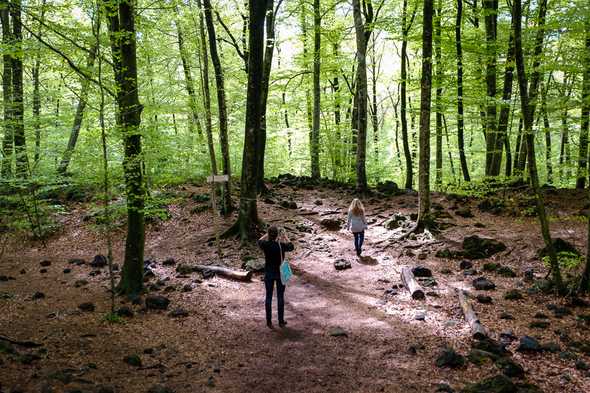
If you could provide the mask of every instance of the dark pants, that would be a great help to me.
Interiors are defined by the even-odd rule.
[[[362,232],[355,232],[353,233],[354,237],[354,243],[357,254],[360,254],[362,250],[362,246],[364,241],[364,231],[360,231]]]
[[[277,291],[278,317],[279,323],[284,322],[284,297],[285,287],[281,281],[280,276],[276,277],[276,276],[269,275],[265,277],[266,298],[265,301],[266,319],[267,323],[271,323],[272,319],[272,302],[273,292],[275,281],[276,283]]]

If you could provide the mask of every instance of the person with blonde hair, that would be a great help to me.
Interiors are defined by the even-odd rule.
[[[362,247],[364,240],[364,232],[367,227],[367,222],[365,216],[365,210],[363,204],[358,198],[354,198],[349,208],[346,228],[352,232],[354,236],[354,244],[357,255],[360,257],[362,252]]]

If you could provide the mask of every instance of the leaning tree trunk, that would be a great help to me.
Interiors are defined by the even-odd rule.
[[[311,146],[310,144],[311,154],[311,176],[314,178],[319,178],[320,176],[319,153],[320,119],[320,92],[321,52],[321,23],[320,0],[313,0],[314,20],[314,39],[313,62],[313,108]]]
[[[514,0],[513,23],[515,46],[516,65],[517,71],[524,125],[524,131],[526,142],[529,174],[533,189],[536,195],[537,209],[543,239],[549,254],[552,276],[557,289],[561,291],[563,286],[560,269],[556,253],[551,236],[543,198],[540,188],[537,170],[534,146],[533,121],[534,106],[540,74],[539,69],[539,57],[541,53],[543,41],[545,16],[547,4],[547,0],[541,0],[540,5],[538,23],[537,37],[535,45],[535,55],[534,66],[531,79],[531,88],[529,96],[527,83],[521,37],[522,37],[521,26],[521,0]]]
[[[71,159],[71,157],[75,149],[83,120],[85,108],[87,104],[88,92],[90,83],[90,79],[86,78],[82,78],[81,83],[80,92],[78,96],[78,102],[68,144],[56,172],[62,175],[66,175]],[[94,66],[95,61],[98,48],[98,44],[94,44],[89,52],[86,64],[87,69],[91,70]]]
[[[223,192],[223,204],[222,209],[224,214],[229,214],[233,209],[233,205],[231,197],[231,171],[228,132],[228,125],[226,101],[224,75],[218,52],[215,28],[213,22],[212,9],[210,0],[203,0],[205,21],[208,33],[209,43],[209,48],[215,73],[219,121],[219,135],[221,148],[223,169],[223,174],[229,176],[229,181],[224,183]]]
[[[27,153],[24,122],[23,79],[23,59],[24,53],[22,49],[22,38],[21,5],[21,0],[12,0],[9,11],[12,21],[12,33],[14,40],[14,52],[12,56],[12,105],[11,118],[13,126],[13,133],[16,162],[16,173],[18,177],[24,178],[28,177],[29,171],[29,165]]]
[[[456,48],[457,76],[457,129],[458,145],[461,168],[464,181],[470,181],[470,177],[465,153],[464,140],[464,117],[463,94],[463,70],[462,47],[461,35],[462,19],[462,8],[463,0],[457,0],[457,10],[455,30]]]
[[[442,2],[443,0],[438,0],[437,5],[436,16],[434,20],[435,38],[434,36],[435,46],[436,76],[436,150],[436,176],[435,181],[436,189],[440,190],[442,186],[443,170],[443,160],[442,145],[443,141],[442,108],[442,81],[443,77],[442,60],[441,35]]]
[[[432,43],[433,21],[433,0],[424,0],[423,13],[422,48],[422,65],[421,88],[420,117],[419,150],[419,204],[418,225],[428,226],[431,220],[430,213],[430,152],[430,123],[431,101],[432,73]]]
[[[587,15],[585,24],[586,32],[585,65],[584,78],[583,76],[582,104],[581,133],[584,129],[587,134],[590,123],[590,16]],[[587,251],[585,268],[580,283],[580,290],[585,292],[590,291],[590,216],[588,216],[587,237]]]
[[[497,20],[498,0],[483,0],[482,4],[485,16],[486,50],[486,80],[487,96],[485,129],[486,149],[486,161],[485,172],[486,176],[497,176],[499,173],[499,166],[497,173],[493,167],[493,162],[497,160],[498,151],[496,151],[497,143],[497,107],[496,103],[497,85],[496,65],[497,59],[497,42]]]
[[[143,161],[140,129],[142,106],[139,101],[137,70],[135,16],[134,2],[118,2],[118,7],[111,0],[105,0],[105,6],[107,10],[109,33],[113,58],[112,62],[117,89],[116,98],[118,109],[117,118],[117,125],[122,132],[124,145],[124,155],[123,168],[126,186],[127,204],[127,234],[125,246],[125,255],[121,278],[118,287],[119,292],[131,296],[137,295],[143,288],[143,264],[145,233],[144,208],[146,192],[142,172]]]
[[[275,42],[275,13],[273,0],[266,0],[266,40],[263,64],[263,73],[261,89],[262,89],[261,98],[261,112],[262,110],[260,132],[258,136],[257,143],[257,188],[259,193],[263,193],[267,191],[264,183],[265,167],[264,169],[267,133],[267,127],[266,108],[268,99],[270,79]]]
[[[581,121],[579,151],[578,170],[578,174],[576,184],[576,188],[581,189],[585,187],[586,180],[588,176],[588,139],[589,127],[590,105],[590,20],[590,16],[586,15],[587,20],[585,24],[586,28],[586,34],[584,54],[584,62],[585,66],[583,78],[582,95]]]
[[[1,175],[4,180],[12,176],[13,144],[13,127],[11,118],[12,106],[12,57],[9,50],[5,50],[2,57],[3,61],[2,86],[3,96],[3,122],[4,136],[2,144],[2,154]],[[4,47],[7,48],[12,44],[12,34],[10,26],[10,18],[8,8],[8,0],[0,0],[0,21],[2,25],[2,42]]]
[[[405,183],[405,189],[412,189],[413,185],[413,165],[412,154],[410,150],[409,143],[407,117],[407,55],[408,35],[411,25],[407,20],[407,0],[404,0],[402,12],[402,33],[401,62],[400,77],[401,75],[400,92],[401,99],[400,104],[400,111],[401,125],[402,143],[404,152],[406,172]]]

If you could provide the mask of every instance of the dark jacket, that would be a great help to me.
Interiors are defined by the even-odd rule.
[[[263,250],[265,257],[265,275],[267,276],[280,277],[280,266],[285,256],[285,252],[292,251],[294,250],[294,246],[291,242],[287,243],[280,243],[280,247],[278,241],[263,240],[259,240],[258,243],[259,247]]]

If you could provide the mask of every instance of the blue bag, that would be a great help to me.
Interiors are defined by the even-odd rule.
[[[289,264],[287,260],[285,259],[280,266],[280,271],[281,281],[283,285],[286,285],[293,275],[293,273]]]

